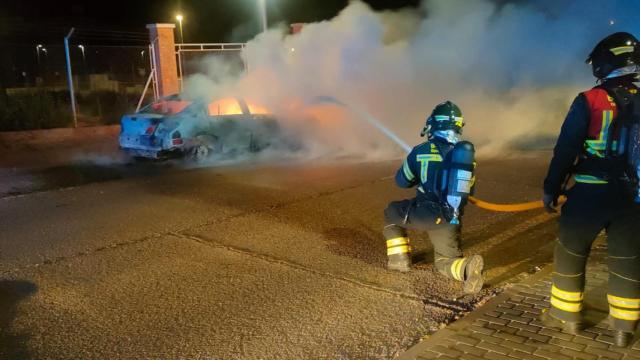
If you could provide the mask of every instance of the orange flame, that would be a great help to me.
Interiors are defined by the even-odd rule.
[[[209,115],[213,116],[230,115],[241,115],[244,113],[241,105],[237,99],[233,97],[227,97],[213,102],[208,105],[208,109]],[[265,108],[261,106],[251,102],[244,100],[247,105],[248,110],[250,114],[269,114],[270,112]]]
[[[247,105],[249,109],[251,114],[266,115],[271,113],[266,109],[267,108],[261,106],[247,101]]]

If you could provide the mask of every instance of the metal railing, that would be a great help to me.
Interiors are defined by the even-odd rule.
[[[241,51],[246,47],[246,43],[184,43],[182,44],[175,44],[176,50],[177,53],[181,52],[192,51]]]
[[[240,52],[244,50],[247,44],[243,43],[178,43],[180,44],[175,44],[178,67],[178,73],[180,85],[180,89],[182,90],[183,84],[184,67],[182,54],[192,52],[229,52],[233,51]],[[248,68],[245,62],[244,66],[245,72]]]
[[[179,43],[175,45],[175,52],[177,59],[177,69],[181,92],[182,91],[184,74],[183,53],[205,52],[230,52],[234,51],[239,52],[243,51],[246,47],[246,43]],[[154,100],[158,100],[159,96],[157,78],[157,65],[155,62],[156,38],[149,46],[150,75],[147,80],[143,91],[137,105],[136,112],[143,106],[143,100],[145,97],[149,87],[153,87]],[[247,64],[244,62],[244,70],[248,70]]]

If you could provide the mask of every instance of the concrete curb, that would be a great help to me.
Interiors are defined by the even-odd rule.
[[[519,290],[511,286],[503,292],[468,314],[464,317],[450,324],[446,327],[438,331],[423,341],[413,346],[397,358],[399,360],[413,360],[418,358],[422,354],[436,344],[473,324],[478,319],[486,312],[494,311],[498,306],[512,297],[517,294]],[[553,265],[548,265],[536,274],[524,280],[523,283],[534,283],[545,278],[551,274],[553,269]]]
[[[557,329],[547,327],[538,320],[540,313],[549,306],[552,266],[548,266],[537,274],[517,283],[464,318],[454,323],[400,355],[399,359],[474,359],[505,360],[522,359],[541,360],[550,359],[561,360],[582,359],[587,360],[616,359],[623,360],[640,358],[640,342],[636,334],[633,344],[626,348],[616,347],[608,323],[608,304],[606,298],[608,278],[605,251],[594,249],[587,268],[587,278],[584,316],[588,326],[574,335],[562,332]]]

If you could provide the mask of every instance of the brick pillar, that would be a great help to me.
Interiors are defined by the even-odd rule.
[[[154,47],[154,51],[158,90],[160,97],[171,95],[180,92],[180,84],[179,84],[175,49],[174,32],[175,24],[148,24],[147,28],[150,34],[150,40]]]

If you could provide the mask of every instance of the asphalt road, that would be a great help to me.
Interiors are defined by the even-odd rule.
[[[420,263],[412,273],[402,274],[385,271],[385,247],[381,234],[383,209],[390,200],[410,197],[414,192],[395,188],[391,177],[400,161],[331,163],[314,161],[301,163],[186,169],[169,164],[81,164],[22,170],[4,168],[8,180],[12,171],[29,177],[29,185],[13,184],[0,200],[0,358],[102,359],[107,358],[216,359],[335,358],[342,359],[391,358],[431,332],[481,303],[504,283],[551,259],[551,244],[555,236],[554,218],[539,211],[520,214],[495,214],[469,206],[465,220],[464,252],[483,254],[487,267],[488,287],[477,297],[463,297],[460,286],[433,271],[431,247],[423,234],[411,233]],[[499,202],[536,200],[549,154],[539,153],[498,160],[480,160],[477,196]]]

